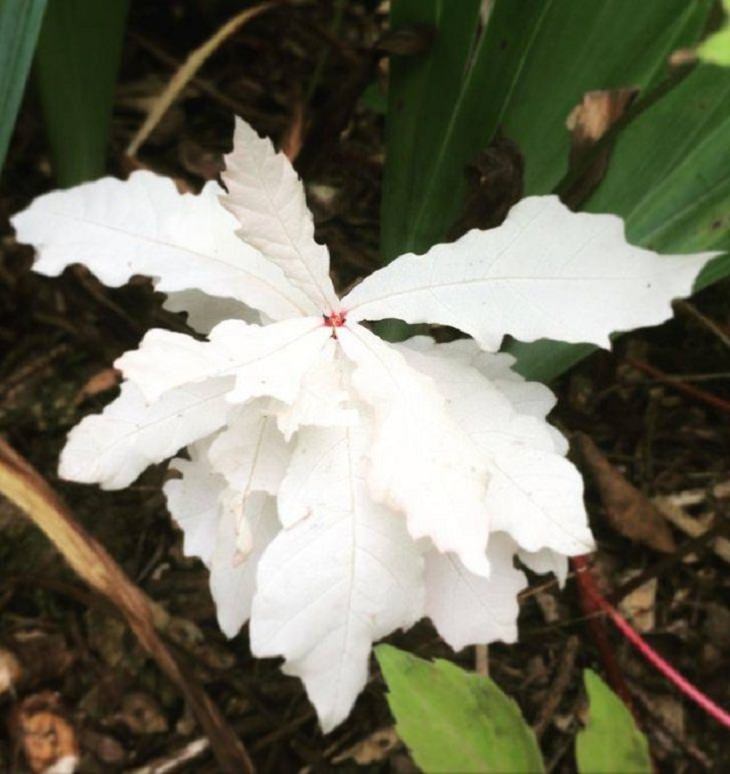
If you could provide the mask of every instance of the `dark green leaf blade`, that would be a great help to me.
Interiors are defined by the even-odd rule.
[[[439,51],[448,44],[438,37],[461,35],[461,50],[470,51],[474,32],[465,25],[441,26],[432,54],[401,63],[396,57],[389,95],[390,112],[400,111],[396,117],[389,116],[382,220],[384,261],[406,251],[421,252],[443,239],[461,211],[465,188],[465,165],[484,149],[500,128],[520,146],[526,165],[525,194],[550,192],[567,170],[569,137],[565,124],[568,114],[588,90],[628,86],[649,87],[662,76],[670,50],[697,41],[712,0],[689,3],[684,0],[621,0],[597,5],[579,0],[523,0],[519,3],[497,0],[473,55],[467,60],[442,58],[437,69],[432,69]],[[399,0],[393,4],[392,24],[398,26],[402,7],[418,7],[436,16],[443,3],[436,1]],[[421,90],[430,87],[430,100],[417,102],[408,95],[415,81]],[[408,70],[408,79],[398,77],[398,67]]]
[[[426,772],[543,772],[543,766],[540,752],[533,732],[526,724],[516,703],[506,696],[492,680],[463,670],[448,661],[440,660],[429,662],[387,645],[376,647],[376,655],[388,687],[388,702],[397,722],[396,730],[408,746],[416,763]]]
[[[578,733],[576,740],[576,756],[579,773],[584,774],[615,774],[619,772],[626,774],[652,774],[652,767],[647,740],[637,727],[628,709],[595,672],[588,670],[584,670],[584,680],[589,699],[589,718],[586,727]]]
[[[47,0],[0,0],[0,172],[2,168],[22,96],[39,33]]]
[[[39,40],[36,62],[38,86],[58,181],[63,186],[70,186],[102,175],[105,169],[106,154],[116,78],[122,47],[128,0],[50,0]]]

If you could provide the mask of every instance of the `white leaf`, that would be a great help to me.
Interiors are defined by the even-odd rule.
[[[213,470],[207,458],[207,450],[211,442],[207,440],[190,446],[190,460],[174,459],[170,466],[182,473],[182,477],[167,482],[164,487],[168,507],[173,517],[184,533],[184,551],[186,555],[199,557],[210,570],[210,585],[220,627],[229,638],[235,636],[249,617],[255,588],[255,578],[259,558],[279,528],[274,500],[262,493],[253,494],[239,513],[237,508],[231,506],[233,500],[240,499],[236,491],[226,487],[225,480]],[[239,533],[246,532],[249,544],[245,560],[238,553]]]
[[[400,517],[370,500],[363,478],[367,442],[361,428],[307,428],[300,430],[298,453],[308,460],[313,473],[310,480],[298,475],[299,487],[283,482],[279,499],[281,512],[306,511],[309,515],[290,528],[280,531],[261,558],[251,621],[251,647],[256,656],[285,656],[285,672],[300,676],[318,713],[323,730],[329,731],[346,717],[356,697],[366,683],[371,643],[397,628],[410,625],[423,615],[422,560]]]
[[[307,207],[303,185],[297,174],[284,154],[275,152],[269,138],[262,138],[243,120],[236,118],[233,151],[225,157],[226,169],[222,177],[229,192],[221,197],[222,204],[237,217],[240,225],[238,233],[242,239],[255,247],[279,266],[292,284],[303,292],[310,300],[309,313],[330,313],[339,309],[339,302],[329,275],[329,254],[326,246],[315,242],[312,216]]]
[[[330,337],[330,329],[323,325],[321,318],[309,317],[291,319],[261,327],[238,320],[223,321],[211,331],[208,342],[197,341],[188,335],[157,329],[148,332],[137,350],[125,353],[114,364],[125,376],[139,386],[148,400],[154,400],[167,391],[180,385],[228,375],[236,376],[236,385],[227,398],[231,402],[244,402],[253,397],[270,396],[290,404],[296,398],[305,372],[310,368]]]
[[[529,569],[538,574],[542,574],[553,573],[556,577],[560,587],[563,587],[567,578],[569,566],[568,561],[568,557],[550,549],[542,549],[534,553],[522,550],[518,551],[518,557]]]
[[[514,567],[515,544],[508,536],[498,533],[490,536],[488,555],[491,570],[489,578],[474,575],[453,555],[431,550],[424,557],[425,564],[426,614],[433,622],[442,638],[456,651],[473,644],[486,644],[496,641],[511,643],[517,641],[518,594],[527,584],[525,575]]]
[[[35,271],[55,276],[73,263],[83,263],[105,284],[115,287],[126,283],[135,273],[157,278],[156,288],[164,292],[198,289],[210,295],[235,299],[264,312],[272,319],[283,319],[308,313],[311,305],[303,294],[288,283],[280,269],[236,236],[237,220],[217,201],[222,189],[215,183],[208,183],[199,195],[179,194],[171,180],[146,171],[136,171],[125,181],[107,178],[43,195],[12,219],[18,241],[34,245],[38,253]]]
[[[508,353],[489,353],[481,349],[473,339],[461,339],[444,344],[437,345],[430,337],[418,337],[407,340],[406,346],[425,352],[435,352],[437,347],[439,356],[451,358],[475,368],[491,382],[509,401],[513,409],[519,414],[526,414],[543,420],[555,406],[557,399],[548,387],[538,382],[529,382],[512,369],[516,359]],[[568,441],[553,425],[547,424],[545,428],[552,438],[555,450],[562,455],[568,454]]]
[[[583,482],[579,473],[556,446],[555,433],[545,421],[535,416],[515,412],[507,397],[476,369],[448,355],[443,356],[441,345],[429,353],[414,351],[403,345],[401,349],[410,365],[432,378],[447,401],[451,415],[479,450],[490,477],[483,505],[488,515],[490,530],[508,532],[522,548],[534,552],[546,547],[566,555],[582,554],[593,550],[593,544],[583,500]]]
[[[338,338],[346,355],[357,365],[352,379],[354,387],[361,399],[375,408],[375,430],[370,456],[369,484],[375,499],[406,514],[409,531],[414,538],[429,537],[440,551],[457,553],[467,567],[479,574],[489,574],[485,553],[489,526],[484,504],[488,476],[479,451],[451,417],[445,401],[431,379],[408,366],[401,353],[358,324],[349,325],[338,330]]]
[[[260,314],[235,299],[214,297],[197,290],[187,290],[169,293],[162,305],[164,309],[174,313],[185,312],[187,324],[196,331],[207,334],[220,322],[230,319],[240,319],[252,324],[260,324],[261,320]]]
[[[335,340],[331,338],[325,345],[318,360],[303,377],[300,393],[291,405],[284,405],[276,411],[277,425],[288,441],[300,427],[311,425],[330,427],[355,425],[358,419],[357,409],[347,404],[348,394],[346,390],[350,374]]]
[[[231,415],[227,427],[216,436],[208,450],[208,459],[215,470],[224,476],[228,484],[244,499],[248,493],[259,491],[275,495],[289,463],[292,451],[277,428],[275,417],[266,411],[267,400],[254,400],[235,410]]]
[[[280,529],[276,514],[275,500],[264,493],[258,492],[251,495],[246,501],[242,514],[238,514],[234,508],[222,507],[215,537],[216,543],[211,562],[210,588],[216,607],[217,617],[220,628],[229,638],[234,637],[249,618],[256,587],[256,577],[261,556]],[[238,539],[241,529],[246,531],[249,543],[245,558],[240,555]]]
[[[486,349],[496,351],[507,332],[523,342],[546,338],[572,342],[590,342],[607,348],[610,333],[660,323],[672,315],[670,300],[689,294],[698,272],[717,252],[668,257],[627,244],[622,220],[615,216],[571,212],[554,196],[528,197],[514,206],[502,226],[486,231],[472,230],[453,243],[436,245],[424,255],[405,254],[367,278],[343,299],[342,304],[349,320],[399,318],[411,323],[424,322],[454,326],[472,335]]]
[[[123,383],[119,397],[107,406],[101,414],[85,417],[71,432],[61,455],[59,474],[63,478],[84,483],[99,483],[103,489],[118,489],[129,486],[148,465],[160,462],[194,441],[208,435],[224,425],[231,407],[224,398],[232,387],[232,379],[223,378],[200,384],[191,384],[169,392],[156,402],[149,404],[135,385],[129,382]]]
[[[199,557],[208,568],[215,548],[219,516],[219,500],[225,488],[225,480],[212,469],[206,458],[211,439],[206,439],[192,444],[187,448],[191,459],[179,458],[173,459],[170,463],[170,469],[179,472],[181,477],[168,480],[163,486],[168,508],[174,520],[183,532],[183,551],[185,556]]]

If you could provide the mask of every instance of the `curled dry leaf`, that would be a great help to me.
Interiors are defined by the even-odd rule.
[[[79,759],[79,746],[74,728],[64,715],[58,695],[48,691],[29,696],[16,708],[12,720],[12,725],[18,743],[22,749],[29,768],[34,774],[52,771],[59,774],[75,772]]]
[[[613,528],[625,537],[643,544],[659,552],[670,553],[676,550],[676,544],[670,528],[648,498],[626,480],[622,473],[609,463],[590,437],[584,434],[577,436],[582,457],[592,475],[601,497],[607,519]]]

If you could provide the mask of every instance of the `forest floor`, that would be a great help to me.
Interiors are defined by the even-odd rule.
[[[107,289],[81,268],[51,279],[31,273],[31,251],[15,243],[7,218],[53,185],[40,112],[31,92],[21,113],[0,191],[0,435],[62,495],[77,519],[108,549],[132,581],[185,625],[190,642],[171,644],[184,671],[202,683],[262,772],[345,770],[414,771],[407,753],[394,736],[381,678],[376,670],[347,723],[323,737],[299,681],[281,674],[278,661],[252,659],[245,631],[230,642],[218,631],[203,565],[182,555],[180,533],[169,519],[160,489],[165,466],[150,469],[130,488],[115,493],[65,482],[57,477],[57,458],[67,432],[86,414],[102,410],[118,384],[110,364],[153,326],[185,329],[183,318],[161,310],[161,298],[143,278],[119,289]],[[573,455],[586,472],[588,508],[599,546],[593,566],[601,584],[658,651],[719,704],[729,705],[730,608],[727,603],[730,499],[730,348],[730,285],[724,282],[678,306],[673,322],[623,337],[612,352],[595,353],[553,385],[561,399],[552,419],[573,441]],[[351,3],[335,31],[329,3],[304,3],[293,9],[275,9],[248,23],[212,57],[142,147],[137,162],[194,190],[221,170],[221,155],[229,148],[233,110],[295,153],[316,218],[317,237],[331,248],[334,277],[342,289],[378,265],[378,212],[383,161],[382,62],[375,53],[386,22],[376,3]],[[114,610],[75,576],[44,536],[5,501],[0,501],[0,714],[0,771],[28,771],[23,753],[29,718],[41,712],[80,748],[84,773],[132,770],[158,760],[173,760],[202,733],[176,687],[164,677]],[[519,703],[528,721],[538,726],[550,771],[573,772],[572,743],[585,712],[581,667],[605,670],[571,577],[562,591],[549,579],[534,576],[521,604],[520,644],[489,647],[489,674]],[[132,3],[113,124],[109,172],[124,176],[131,168],[122,151],[179,61],[236,10],[236,3],[180,0],[173,3]],[[605,631],[661,771],[728,771],[730,756],[720,728],[647,665],[613,629]],[[424,657],[444,656],[473,669],[474,649],[452,653],[426,621],[389,640]],[[212,772],[219,769],[204,742],[197,757],[168,770]],[[632,532],[637,520],[652,525],[642,536]]]

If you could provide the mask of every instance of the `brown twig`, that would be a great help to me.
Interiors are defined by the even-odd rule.
[[[575,636],[571,636],[565,645],[550,692],[543,704],[533,727],[535,733],[538,738],[543,734],[559,705],[568,687],[574,668],[579,646],[579,639]]]
[[[52,542],[76,573],[94,589],[118,608],[143,647],[154,659],[165,675],[181,690],[209,739],[220,769],[225,772],[241,772],[252,774],[255,770],[244,747],[199,683],[191,674],[185,674],[158,634],[155,627],[155,606],[139,588],[132,583],[102,545],[81,527],[57,495],[27,461],[0,439],[0,492],[20,509]]]
[[[634,368],[644,373],[662,383],[672,387],[687,396],[704,403],[725,413],[730,413],[730,401],[721,398],[684,382],[680,379],[670,376],[660,370],[649,364],[631,357],[626,357],[625,361]]]

